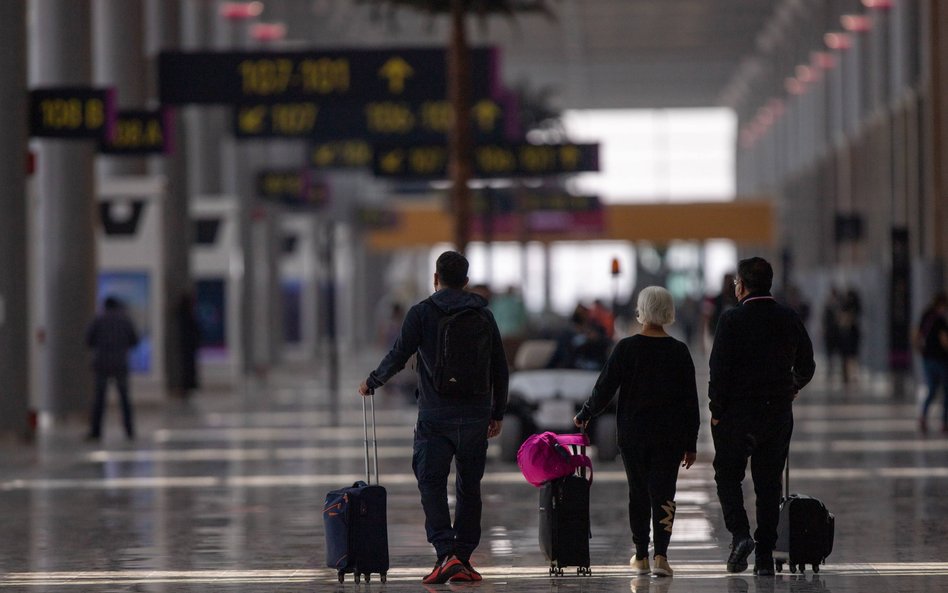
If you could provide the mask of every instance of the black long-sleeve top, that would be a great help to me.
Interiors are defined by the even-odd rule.
[[[618,342],[601,373],[591,395],[577,416],[579,420],[585,421],[601,413],[618,394],[617,411],[618,444],[622,448],[648,443],[677,448],[683,451],[695,452],[700,421],[694,365],[687,346],[674,338],[634,335]]]
[[[409,358],[417,352],[419,361],[417,366],[418,380],[417,398],[419,409],[419,418],[427,420],[460,419],[480,420],[487,419],[502,420],[506,409],[508,394],[508,368],[499,331],[487,306],[487,301],[479,295],[459,289],[443,288],[430,297],[410,308],[402,325],[399,336],[390,351],[366,380],[367,386],[373,389],[380,387],[404,367]],[[491,318],[491,369],[492,391],[490,396],[463,401],[443,398],[437,391],[432,381],[432,371],[435,367],[437,355],[438,323],[443,316],[464,308],[482,309]]]
[[[753,293],[743,299],[739,306],[724,313],[719,321],[710,358],[710,373],[709,394],[712,417],[718,419],[733,405],[769,401],[776,404],[790,405],[795,394],[811,380],[815,371],[812,343],[800,318],[793,310],[776,302],[768,293]]]

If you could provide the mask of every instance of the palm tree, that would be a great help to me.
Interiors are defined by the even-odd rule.
[[[547,0],[362,0],[367,4],[387,5],[393,8],[403,6],[434,15],[450,15],[451,23],[447,70],[449,99],[452,105],[454,121],[449,139],[449,166],[451,185],[450,197],[455,220],[454,239],[456,249],[464,254],[470,239],[471,198],[468,185],[473,169],[473,152],[470,114],[471,104],[471,81],[469,51],[465,23],[466,14],[474,14],[484,18],[495,13],[511,18],[517,13],[533,12],[552,16]]]

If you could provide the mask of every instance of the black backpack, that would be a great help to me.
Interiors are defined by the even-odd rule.
[[[486,312],[476,308],[465,308],[452,313],[444,313],[438,323],[437,351],[435,367],[432,371],[432,378],[435,388],[442,397],[463,399],[481,397],[490,394],[491,386],[492,325]]]

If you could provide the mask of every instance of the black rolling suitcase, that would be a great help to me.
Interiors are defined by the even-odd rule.
[[[580,468],[577,473],[546,482],[541,488],[539,496],[539,541],[541,550],[550,562],[550,575],[559,576],[564,574],[563,567],[576,566],[578,575],[591,575],[590,564],[589,541],[591,537],[589,505],[590,495],[590,481],[586,478],[586,468]],[[585,447],[581,447],[581,454],[585,454]],[[573,452],[575,455],[577,446],[573,445]]]
[[[781,573],[784,563],[788,564],[791,572],[805,572],[805,564],[810,564],[814,573],[819,572],[819,568],[832,551],[835,527],[835,518],[820,500],[802,494],[789,494],[789,458],[785,471],[784,496],[780,506],[777,543],[773,553],[776,571]]]
[[[353,573],[357,583],[363,579],[369,583],[372,573],[378,573],[382,582],[386,582],[389,565],[386,504],[387,495],[385,488],[379,485],[378,460],[374,406],[372,401],[372,425],[376,484],[371,484],[369,468],[369,445],[365,398],[363,398],[363,413],[365,437],[365,454],[366,480],[357,482],[353,486],[332,491],[327,494],[323,510],[326,541],[327,567],[337,569],[339,583],[344,582],[346,573]]]

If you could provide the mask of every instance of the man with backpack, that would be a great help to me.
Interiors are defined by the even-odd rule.
[[[417,353],[418,386],[416,394],[419,410],[414,439],[412,464],[417,481],[426,518],[427,539],[435,548],[437,561],[433,569],[423,580],[424,584],[481,581],[481,576],[471,565],[470,558],[480,539],[481,505],[480,484],[486,465],[487,440],[500,434],[507,401],[508,369],[499,331],[483,297],[465,290],[469,265],[465,257],[453,250],[439,255],[434,276],[434,294],[414,306],[408,311],[395,344],[379,365],[358,388],[363,396],[369,395],[403,368],[410,357]],[[455,519],[452,525],[447,496],[447,481],[453,459],[456,466],[456,504]]]

